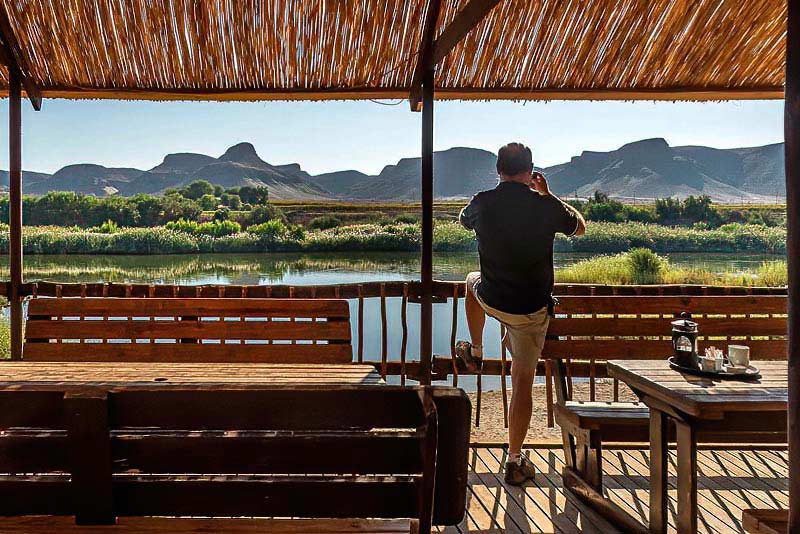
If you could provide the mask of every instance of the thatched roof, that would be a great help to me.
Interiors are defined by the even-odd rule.
[[[429,0],[0,0],[29,77],[45,97],[173,99],[295,99],[409,97]],[[437,98],[634,98],[657,99],[782,98],[785,40],[786,1],[782,0],[503,0],[441,61],[436,71]],[[442,0],[437,33],[445,28],[469,0]],[[8,88],[8,71],[1,69],[0,88]]]

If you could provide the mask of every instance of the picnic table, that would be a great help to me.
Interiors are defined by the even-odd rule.
[[[462,391],[446,387],[389,386],[371,364],[170,363],[160,362],[0,362],[0,430],[0,469],[15,474],[0,483],[6,517],[0,530],[20,527],[31,533],[91,525],[133,521],[139,516],[169,517],[176,532],[193,532],[200,526],[179,519],[197,515],[214,521],[218,531],[245,529],[248,517],[299,517],[322,521],[320,528],[340,528],[328,519],[353,518],[353,528],[364,528],[363,518],[412,519],[420,532],[430,532],[431,524],[458,524],[464,512],[470,403]],[[76,526],[58,518],[74,515]]]
[[[223,386],[228,389],[288,385],[306,386],[343,385],[384,385],[385,383],[373,365],[363,364],[272,364],[250,363],[173,363],[139,362],[26,362],[0,362],[0,390],[22,390],[62,389],[67,386],[123,387],[127,388],[141,386],[166,388],[200,386]]]
[[[667,470],[668,452],[667,448],[668,422],[674,422],[677,440],[677,534],[695,533],[697,529],[697,442],[713,443],[715,436],[725,435],[729,442],[732,434],[742,435],[742,443],[768,436],[771,441],[786,440],[788,399],[787,361],[756,361],[763,378],[754,381],[709,379],[672,370],[666,360],[613,360],[608,362],[608,376],[624,381],[650,409],[650,532],[659,534],[667,532]]]

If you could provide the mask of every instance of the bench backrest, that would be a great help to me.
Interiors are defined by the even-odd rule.
[[[347,363],[352,361],[350,315],[348,301],[340,299],[248,299],[226,298],[35,298],[29,302],[23,359],[39,361],[125,361],[310,363]]]
[[[1,391],[0,401],[0,474],[1,515],[76,515],[79,523],[100,524],[112,522],[116,516],[289,517],[417,518],[429,524],[435,481],[455,474],[465,489],[470,402],[462,391],[449,388],[343,386],[322,388],[274,387],[255,390],[183,389],[140,389],[64,391]],[[437,467],[437,404],[443,419],[453,419],[468,431],[457,433],[459,445],[439,455],[441,465]],[[451,495],[436,493],[445,501],[437,519],[451,525],[463,516],[464,490],[451,488]],[[454,436],[443,435],[447,446]]]
[[[755,359],[785,359],[787,351],[787,296],[560,296],[555,318],[551,319],[543,355],[552,358],[572,358],[589,360],[665,358],[672,354],[670,321],[683,312],[689,312],[699,324],[701,349],[709,344],[725,350],[728,344],[745,344],[751,347],[751,357]]]

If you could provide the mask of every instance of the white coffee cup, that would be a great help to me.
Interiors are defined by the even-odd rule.
[[[740,345],[728,345],[728,358],[731,365],[745,367],[750,364],[750,349],[748,346]]]

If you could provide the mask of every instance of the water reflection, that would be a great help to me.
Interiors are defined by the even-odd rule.
[[[319,254],[235,254],[136,256],[25,256],[25,277],[26,281],[44,280],[66,282],[119,282],[196,285],[205,284],[271,284],[316,285],[372,281],[409,280],[419,279],[419,257],[412,253],[327,253]],[[674,264],[724,271],[740,271],[756,267],[768,257],[762,256],[685,254],[669,256]],[[434,257],[434,277],[445,280],[463,280],[466,274],[478,267],[477,253],[437,253]],[[380,304],[378,299],[365,299],[364,358],[379,362],[381,353],[380,318]],[[449,355],[452,306],[447,303],[434,305],[433,345],[435,354]],[[399,360],[402,331],[400,320],[400,298],[389,298],[387,303],[388,355],[390,360]],[[419,305],[410,304],[408,308],[408,358],[414,360],[419,352]],[[484,341],[487,355],[499,357],[500,345],[499,323],[491,319],[487,322]],[[586,254],[556,254],[556,268],[568,265],[590,256]],[[459,310],[457,339],[468,339],[462,300]],[[357,338],[357,301],[350,301],[355,348]],[[483,383],[486,390],[499,389],[499,377],[485,377]],[[467,389],[475,389],[475,378],[463,378],[459,384]],[[0,270],[0,276],[8,278],[8,267],[6,263]]]

